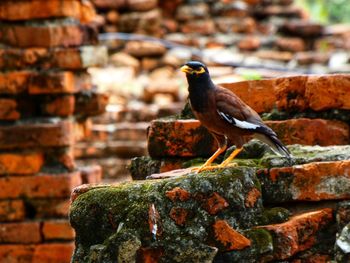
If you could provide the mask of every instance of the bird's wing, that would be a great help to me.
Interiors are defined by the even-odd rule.
[[[221,87],[217,87],[217,90],[215,98],[217,107],[217,112],[222,119],[228,123],[238,128],[252,133],[260,140],[266,143],[277,153],[286,157],[290,158],[290,152],[277,137],[276,133],[272,129],[265,125],[260,117],[256,112],[243,102],[240,98],[230,91]]]

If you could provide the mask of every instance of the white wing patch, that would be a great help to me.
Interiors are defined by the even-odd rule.
[[[245,121],[241,121],[229,115],[219,111],[217,111],[218,113],[223,119],[237,127],[243,129],[254,130],[262,126],[255,124]]]

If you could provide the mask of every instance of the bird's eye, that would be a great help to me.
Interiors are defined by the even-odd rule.
[[[197,74],[201,74],[205,73],[205,69],[202,67],[201,67],[197,70],[195,70],[193,71]]]

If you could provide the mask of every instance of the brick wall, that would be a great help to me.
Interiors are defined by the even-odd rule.
[[[87,1],[72,0],[68,1],[59,0],[41,1],[23,0],[19,1],[0,1],[0,44],[0,135],[0,262],[69,262],[74,248],[74,232],[68,222],[69,198],[73,188],[84,183],[92,183],[101,181],[101,168],[97,166],[80,167],[76,165],[73,150],[75,140],[81,136],[87,117],[102,113],[107,102],[107,97],[96,90],[86,69],[91,66],[99,66],[105,64],[107,57],[107,48],[97,45],[97,31],[94,25],[95,13],[93,6]]]

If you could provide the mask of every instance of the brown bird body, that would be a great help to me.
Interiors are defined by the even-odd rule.
[[[218,142],[219,148],[199,170],[207,169],[217,156],[227,149],[227,140],[237,146],[237,150],[232,153],[219,167],[225,167],[242,149],[243,144],[255,137],[269,145],[277,154],[290,158],[290,154],[288,150],[278,139],[274,131],[265,125],[259,115],[247,105],[237,96],[229,90],[216,85],[212,81],[210,77],[209,72],[205,65],[196,61],[190,61],[180,69],[186,73],[189,86],[189,98],[192,110],[194,114],[204,127],[206,127]]]

